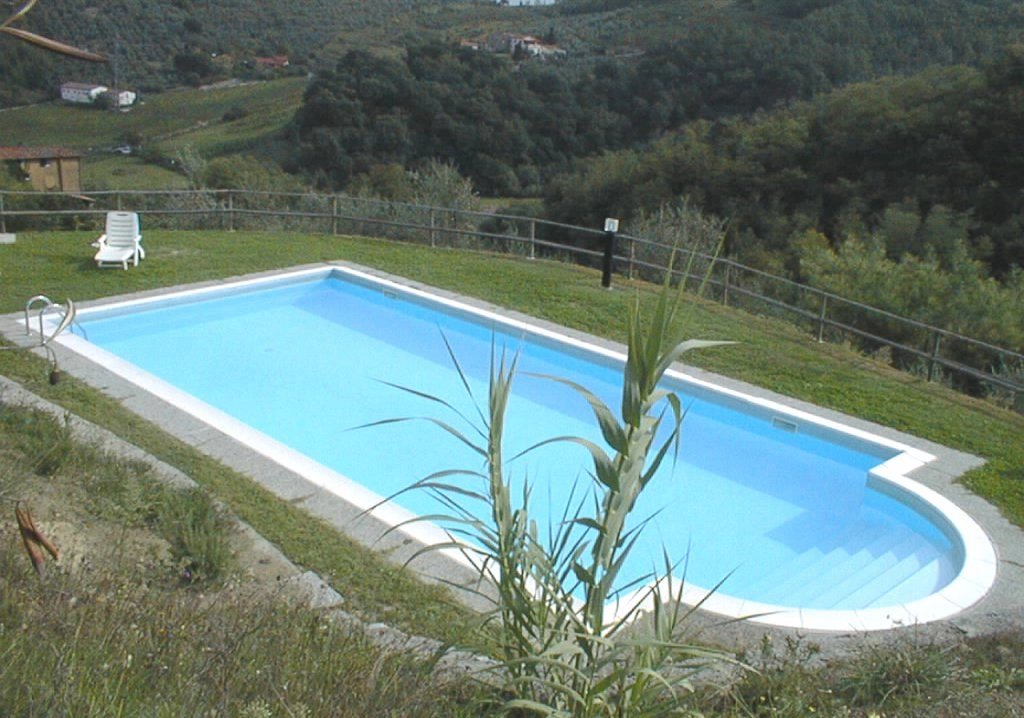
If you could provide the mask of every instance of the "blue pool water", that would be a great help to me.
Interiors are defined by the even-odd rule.
[[[444,416],[436,405],[387,385],[392,382],[443,397],[475,417],[441,335],[452,345],[479,401],[485,402],[492,347],[520,353],[520,370],[507,420],[506,456],[551,436],[578,435],[601,441],[586,402],[572,390],[535,374],[568,377],[588,387],[616,409],[622,372],[616,361],[515,329],[502,328],[477,317],[369,284],[332,277],[120,312],[87,316],[82,321],[88,340],[386,497],[434,471],[455,468],[480,469],[479,459],[438,428],[417,422],[358,428],[390,417]],[[796,420],[743,410],[736,401],[680,381],[672,386],[688,408],[678,463],[667,463],[638,502],[636,518],[655,515],[623,573],[634,578],[661,566],[663,545],[673,559],[686,562],[686,582],[710,588],[724,579],[720,592],[738,598],[783,606],[829,609],[856,609],[903,604],[930,595],[951,581],[960,569],[960,557],[946,532],[906,504],[869,486],[867,471],[897,454],[898,449],[801,425]],[[558,517],[575,484],[588,486],[589,456],[578,446],[556,443],[519,459],[509,469],[509,476],[528,477],[534,488],[532,509],[540,525],[546,525],[548,509]],[[396,500],[415,514],[433,514],[440,508],[426,492],[409,492]]]

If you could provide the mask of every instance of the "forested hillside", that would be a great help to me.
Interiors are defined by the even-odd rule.
[[[804,97],[836,84],[919,70],[930,64],[978,63],[1018,36],[1024,25],[1024,9],[1012,0],[748,0],[565,0],[547,7],[503,8],[488,0],[295,0],[286,4],[271,0],[224,0],[213,4],[191,0],[113,0],[101,4],[85,0],[39,1],[21,27],[115,57],[120,81],[147,91],[223,77],[245,69],[244,62],[257,55],[288,54],[296,68],[328,69],[351,48],[397,57],[405,44],[431,38],[452,42],[461,38],[482,38],[496,32],[524,32],[553,39],[569,53],[569,64],[586,66],[603,55],[629,55],[673,46],[676,56],[659,54],[679,70],[678,76],[664,75],[662,82],[699,76],[689,107],[701,111],[737,111],[792,95]],[[114,66],[85,66],[34,54],[29,62],[18,43],[6,37],[0,39],[0,67],[5,68],[0,100],[4,105],[53,94],[60,81],[70,78],[112,83]]]
[[[486,194],[531,194],[576,159],[643,145],[694,120],[746,115],[819,94],[852,82],[915,72],[932,65],[977,64],[995,57],[1024,27],[1024,12],[1011,2],[849,0],[845,2],[761,0],[711,6],[677,3],[677,21],[664,23],[665,3],[586,2],[566,2],[544,19],[551,22],[546,36],[572,49],[566,60],[515,62],[510,56],[459,48],[449,39],[407,41],[404,55],[381,57],[355,50],[315,79],[295,120],[303,167],[327,186],[343,189],[354,176],[386,163],[416,165],[437,157],[450,160]],[[600,33],[588,24],[596,16],[609,20]],[[644,42],[626,49],[616,42]]]
[[[692,122],[644,150],[606,154],[581,166],[577,172],[548,185],[546,205],[551,216],[562,221],[592,226],[609,213],[626,218],[684,195],[703,210],[732,220],[733,250],[786,250],[793,237],[807,229],[816,229],[833,240],[881,228],[895,210],[913,215],[913,231],[940,206],[955,214],[950,220],[965,230],[975,257],[986,261],[994,275],[1003,276],[1013,265],[1024,266],[1024,89],[1024,48],[1017,46],[981,71],[965,67],[935,68],[911,77],[860,84],[754,117]],[[905,237],[892,247],[893,255],[921,247]]]

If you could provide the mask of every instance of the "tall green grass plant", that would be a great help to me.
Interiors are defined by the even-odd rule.
[[[517,371],[517,357],[494,348],[486,406],[480,406],[451,346],[447,347],[477,414],[473,420],[446,399],[405,388],[445,407],[474,428],[470,433],[443,419],[427,419],[480,455],[484,469],[446,471],[427,477],[413,486],[436,492],[453,512],[443,518],[454,538],[442,547],[463,549],[494,588],[491,626],[495,628],[502,680],[510,698],[504,709],[546,716],[611,717],[661,716],[681,711],[692,673],[708,660],[724,660],[724,654],[680,641],[688,609],[681,603],[681,583],[673,578],[674,565],[666,555],[664,570],[640,577],[622,577],[621,570],[647,520],[631,522],[637,499],[665,460],[677,452],[684,411],[676,395],[658,387],[666,371],[687,351],[723,343],[681,339],[676,321],[683,294],[666,283],[651,318],[644,324],[639,300],[634,304],[628,331],[628,350],[619,416],[587,388],[556,376],[548,379],[570,385],[588,401],[607,448],[579,436],[551,437],[522,453],[556,441],[583,445],[592,460],[591,487],[574,492],[559,521],[542,533],[530,513],[531,487],[527,479],[517,491],[507,474],[503,443],[507,408]],[[624,596],[624,586],[648,585],[631,596]],[[477,518],[471,503],[483,503],[486,518]],[[608,607],[617,599],[625,607],[613,614]],[[667,424],[668,436],[660,440],[659,429]]]

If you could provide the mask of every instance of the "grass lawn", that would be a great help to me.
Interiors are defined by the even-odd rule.
[[[159,479],[149,463],[127,459],[79,441],[58,417],[0,402],[0,494],[6,507],[20,500],[44,536],[60,549],[59,562],[38,558],[42,576],[33,571],[14,522],[0,520],[0,715],[10,718],[59,715],[92,718],[115,716],[345,716],[389,715],[435,718],[469,715],[473,688],[467,680],[448,685],[430,678],[430,662],[402,652],[383,651],[359,631],[288,598],[289,583],[279,577],[293,570],[251,543],[201,490],[173,488]]]
[[[82,168],[82,185],[89,191],[112,190],[160,190],[188,188],[188,180],[184,175],[156,165],[147,163],[136,157],[128,157],[120,155],[92,155],[84,162]]]

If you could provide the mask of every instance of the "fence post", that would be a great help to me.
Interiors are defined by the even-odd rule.
[[[436,247],[436,236],[435,232],[436,222],[435,213],[432,207],[429,212],[429,218],[430,232],[429,237],[431,249]]]
[[[5,195],[2,193],[0,193],[0,233],[6,233],[6,217],[4,205],[4,199]]]
[[[116,210],[119,211],[123,210],[122,203],[122,196],[120,192],[115,195]]]
[[[818,324],[817,341],[822,343],[827,310],[828,298],[827,294],[822,294],[822,300],[819,315]]]
[[[227,194],[228,212],[228,230],[233,232],[235,228],[234,221],[233,192],[229,189]]]
[[[927,381],[933,381],[934,374],[934,370],[941,344],[941,335],[939,332],[935,332],[933,336],[933,345],[931,355],[929,359],[927,374]]]
[[[627,271],[627,278],[632,281],[634,277],[634,265],[636,252],[635,243],[635,238],[631,237],[629,239],[629,253]]]
[[[536,221],[531,218],[529,226],[529,259],[535,259],[536,257],[535,249],[536,231]]]
[[[332,235],[337,236],[338,234],[338,197],[335,193],[332,197],[332,208],[331,206],[332,222],[331,226]]]
[[[728,302],[730,282],[730,277],[731,263],[727,261],[725,263],[725,271],[723,279],[723,291],[722,300],[724,306],[728,306]]]

